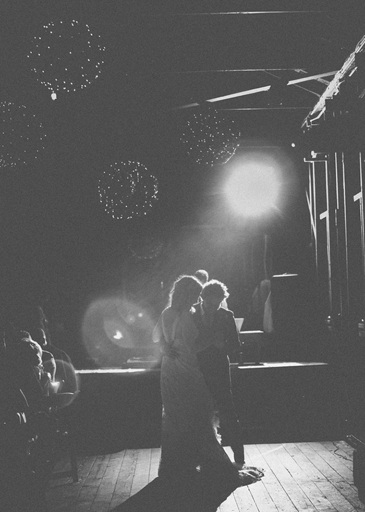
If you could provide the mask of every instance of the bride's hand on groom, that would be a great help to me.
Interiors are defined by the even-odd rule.
[[[177,349],[166,343],[164,343],[161,347],[161,349],[162,355],[166,356],[170,358],[175,359],[179,354]]]

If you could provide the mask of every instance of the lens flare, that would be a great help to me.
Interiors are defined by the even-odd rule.
[[[95,299],[88,307],[85,313],[82,326],[82,335],[83,343],[90,357],[100,366],[112,367],[121,366],[132,355],[138,354],[149,348],[154,349],[152,341],[152,332],[155,324],[147,310],[142,310],[141,306],[118,296],[109,296]]]
[[[70,399],[70,403],[74,400],[78,393],[80,389],[79,377],[78,376],[75,369],[71,363],[62,359],[55,359],[56,365],[56,374],[54,386],[54,391],[57,393],[69,393],[74,395]]]

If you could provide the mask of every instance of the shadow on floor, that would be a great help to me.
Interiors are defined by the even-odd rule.
[[[120,505],[114,508],[112,512],[215,512],[221,503],[226,500],[231,493],[237,488],[237,485],[230,484],[224,488],[206,482],[198,472],[178,479],[164,479],[157,477],[140,491]]]

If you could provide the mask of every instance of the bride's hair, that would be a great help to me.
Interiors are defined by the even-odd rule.
[[[177,278],[173,285],[169,295],[169,305],[170,307],[179,311],[185,310],[189,310],[192,305],[197,301],[200,293],[202,289],[202,285],[196,277],[189,275],[182,275]]]

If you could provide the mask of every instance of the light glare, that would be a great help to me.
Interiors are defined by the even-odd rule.
[[[152,334],[155,323],[147,311],[142,310],[140,305],[113,294],[109,296],[96,298],[90,303],[85,312],[82,324],[82,341],[89,356],[99,366],[114,367],[123,365],[127,352],[152,345]],[[152,347],[156,352],[156,360],[158,357],[158,347]]]
[[[266,164],[260,164],[255,162],[241,165],[232,174],[227,183],[225,192],[229,203],[233,210],[240,215],[249,216],[257,216],[276,206],[280,185],[275,168]]]

